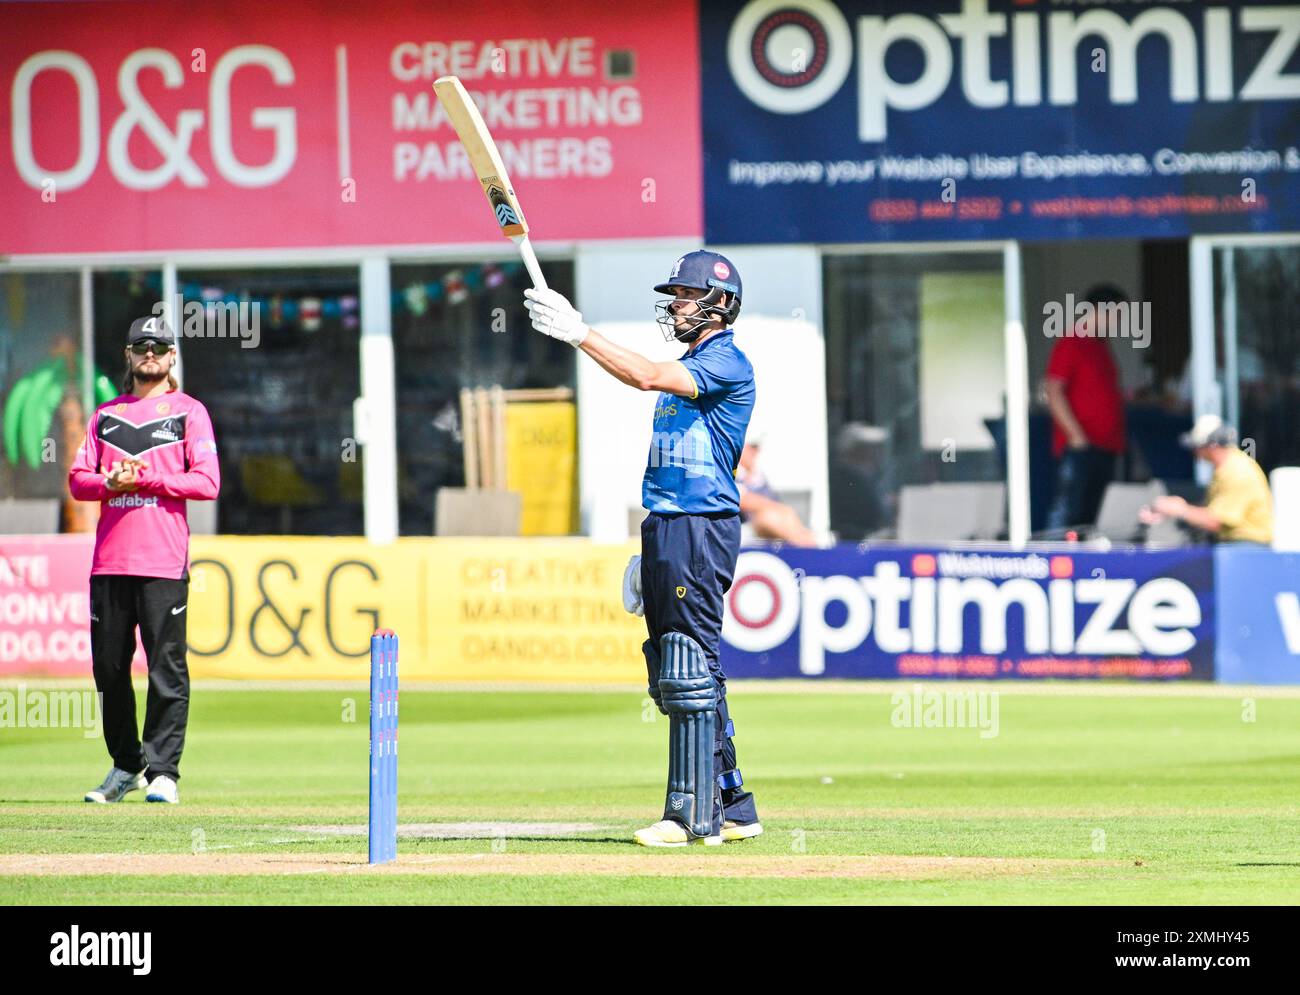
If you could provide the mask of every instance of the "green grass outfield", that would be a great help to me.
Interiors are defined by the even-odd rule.
[[[0,728],[0,903],[328,903],[1297,903],[1300,891],[1300,689],[1237,689],[1207,686],[925,684],[926,690],[998,691],[998,735],[983,739],[974,728],[900,728],[890,698],[919,684],[797,685],[736,684],[730,692],[742,768],[757,797],[766,835],[717,849],[647,850],[630,844],[630,832],[659,818],[663,801],[667,724],[636,691],[404,689],[401,701],[400,822],[416,834],[401,839],[397,866],[365,867],[365,838],[347,833],[367,819],[367,689],[195,686],[179,807],[146,804],[140,792],[116,806],[89,806],[79,800],[110,766],[101,741],[75,729]],[[32,681],[27,695],[55,687]]]

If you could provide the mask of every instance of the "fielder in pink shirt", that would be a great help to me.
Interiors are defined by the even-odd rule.
[[[92,658],[96,685],[103,698],[103,727],[113,766],[102,785],[84,795],[87,802],[117,802],[132,790],[147,788],[147,801],[177,803],[178,768],[186,733],[190,687],[186,656],[186,610],[188,606],[188,527],[185,501],[216,499],[221,481],[211,420],[202,403],[178,390],[172,370],[176,360],[175,336],[159,317],[146,317],[133,322],[128,335],[124,394],[96,409],[68,481],[73,498],[101,503],[90,581]],[[138,625],[148,662],[149,682],[143,740],[138,731],[130,667]]]

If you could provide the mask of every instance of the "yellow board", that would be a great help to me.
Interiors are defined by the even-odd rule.
[[[506,405],[507,488],[522,494],[521,534],[525,536],[571,536],[577,529],[576,461],[577,432],[576,406],[573,402],[515,402]]]
[[[632,547],[594,545],[582,539],[549,540],[444,538],[404,540],[378,547],[359,539],[291,537],[195,537],[191,539],[190,670],[193,676],[264,680],[367,679],[369,636],[378,627],[394,628],[399,637],[402,678],[409,680],[466,681],[530,681],[644,684],[645,668],[640,646],[645,637],[644,620],[624,613],[621,602],[621,579]]]

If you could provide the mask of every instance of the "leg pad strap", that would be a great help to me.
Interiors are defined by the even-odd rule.
[[[648,638],[642,645],[642,650],[646,662],[648,678],[648,693],[658,709],[663,714],[668,714],[662,702],[659,686],[661,663],[659,648]]]

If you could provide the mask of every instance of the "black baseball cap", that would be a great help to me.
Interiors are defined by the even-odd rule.
[[[128,333],[127,344],[129,346],[137,342],[147,340],[174,345],[175,339],[173,332],[161,316],[150,315],[133,320]]]

